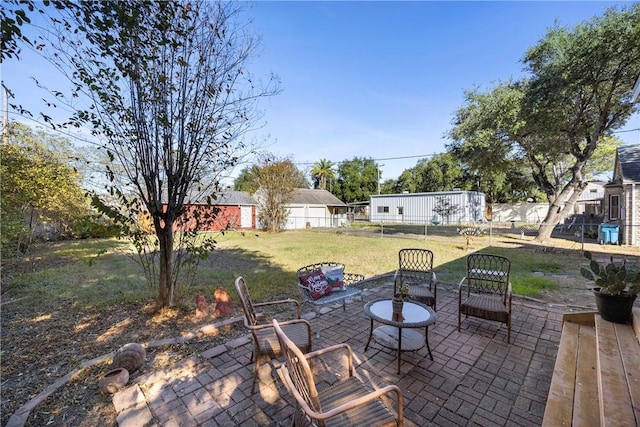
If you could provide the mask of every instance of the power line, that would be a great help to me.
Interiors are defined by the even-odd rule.
[[[63,131],[58,127],[54,127],[50,125],[45,124],[29,116],[17,112],[11,111],[8,113],[13,116],[17,116],[31,121],[41,126],[47,130],[51,130],[58,133],[71,138],[93,145],[99,145],[96,141],[89,140],[72,133]]]
[[[610,132],[614,134],[619,133],[624,133],[636,131],[640,131],[640,128],[634,128],[636,129],[632,129],[616,131]]]
[[[413,155],[409,156],[391,157],[380,158],[374,159],[369,159],[374,161],[395,160],[399,160],[416,158],[420,158],[437,156],[439,153],[431,153],[433,154]],[[294,164],[299,165],[313,165],[318,162],[293,162]],[[353,160],[343,160],[345,161],[333,162],[338,164],[351,162]]]

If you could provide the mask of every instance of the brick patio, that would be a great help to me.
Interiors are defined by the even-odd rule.
[[[403,390],[405,417],[405,426],[539,426],[542,421],[562,326],[562,312],[535,302],[514,300],[512,334],[512,344],[506,344],[506,325],[474,318],[464,319],[462,332],[457,332],[457,297],[455,292],[438,289],[438,322],[429,328],[429,339],[434,361],[429,360],[426,348],[402,354],[401,375],[397,374],[396,353],[373,342],[368,351],[364,353],[370,322],[363,314],[362,307],[367,300],[391,296],[391,283],[365,292],[362,299],[348,303],[346,312],[339,303],[311,321],[314,331],[320,326],[320,338],[314,337],[313,348],[319,349],[335,343],[348,343],[353,349],[357,375],[368,379],[375,387],[394,383]],[[248,335],[177,363],[173,368],[147,374],[136,379],[135,384],[113,396],[120,427],[139,426],[151,422],[164,426],[289,426],[293,411],[292,401],[278,376],[277,361],[262,366],[260,372],[261,381],[255,394],[251,394],[253,364],[250,360],[252,344]],[[340,374],[332,363],[318,368],[327,381]],[[314,317],[311,310],[305,316]]]

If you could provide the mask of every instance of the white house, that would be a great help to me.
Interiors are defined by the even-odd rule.
[[[613,180],[605,186],[604,208],[605,214],[605,222],[615,225],[619,225],[619,243],[634,246],[640,246],[640,145],[618,146],[615,160]]]
[[[375,195],[370,196],[370,222],[387,222],[417,224],[431,223],[436,224],[464,224],[484,221],[485,203],[485,193],[470,191],[450,191],[446,192],[414,193]]]
[[[512,221],[530,223],[538,223],[542,222],[548,213],[549,207],[549,203],[514,203],[508,204],[496,203],[492,205],[493,221],[498,222],[508,222]],[[605,183],[601,181],[591,181],[582,192],[574,207],[573,215],[582,215],[587,216],[592,215],[597,217],[603,215],[604,187]]]
[[[295,190],[291,200],[285,207],[289,210],[289,214],[285,228],[289,230],[297,229],[323,227],[338,227],[343,225],[346,221],[346,211],[347,205],[327,190],[299,188]]]

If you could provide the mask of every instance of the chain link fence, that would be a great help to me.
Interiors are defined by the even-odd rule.
[[[527,239],[536,237],[540,228],[544,223],[508,221],[493,221],[457,223],[444,221],[434,224],[433,217],[425,218],[412,218],[411,222],[372,222],[364,215],[347,214],[322,217],[300,217],[292,216],[288,217],[287,229],[321,228],[338,229],[346,233],[359,234],[376,234],[382,237],[401,237],[424,238],[431,236],[492,236]],[[573,218],[562,224],[554,225],[551,237],[579,243],[595,243],[617,245],[640,246],[640,224],[625,223],[619,224],[605,223],[585,217],[581,217],[577,219]]]
[[[517,238],[524,239],[536,237],[543,223],[497,222],[490,222],[440,225],[436,225],[425,222],[424,224],[411,224],[386,222],[374,223],[366,221],[352,221],[346,228],[346,233],[356,233],[360,232],[375,233],[383,237],[396,237],[409,236],[426,238],[430,236],[489,236]],[[640,224],[607,224],[592,222],[584,222],[577,224],[562,224],[554,226],[551,237],[579,243],[594,243],[618,245],[623,244],[634,246],[640,246]],[[635,237],[635,242],[630,238]]]

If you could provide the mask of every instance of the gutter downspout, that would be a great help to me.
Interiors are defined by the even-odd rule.
[[[630,244],[633,246],[640,246],[640,224],[638,223],[637,200],[637,184],[632,182],[631,191],[631,227]]]

